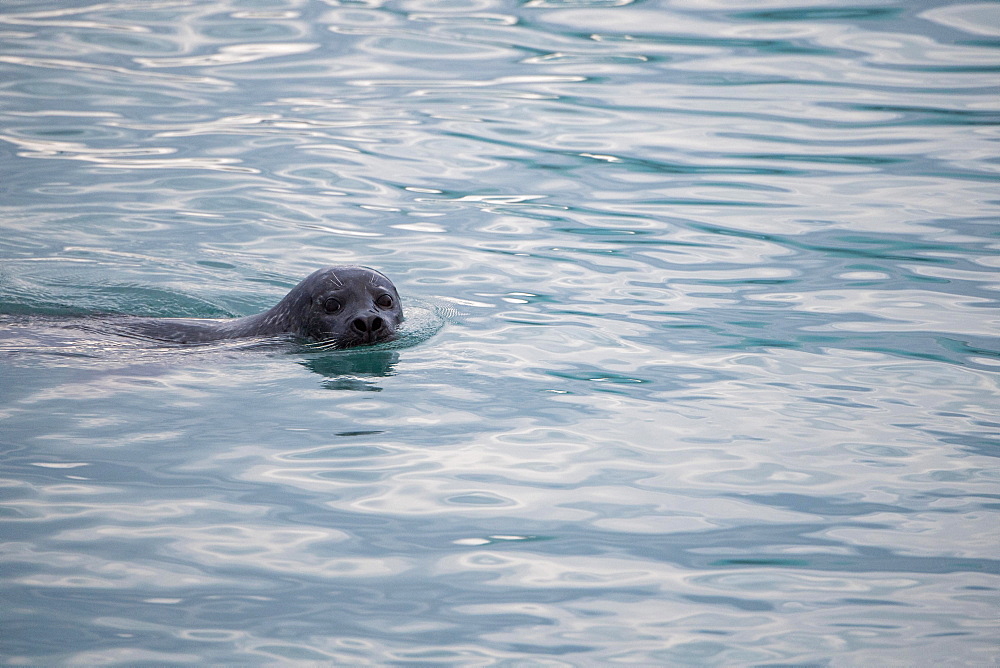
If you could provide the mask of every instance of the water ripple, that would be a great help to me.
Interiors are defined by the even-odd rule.
[[[248,3],[154,2],[14,4],[0,9],[0,183],[0,479],[5,627],[0,654],[11,663],[332,663],[769,665],[997,663],[995,632],[997,469],[997,119],[998,16],[995,3],[828,3],[590,0],[436,0]],[[263,311],[318,265],[374,265],[395,280],[408,312],[399,342],[353,351],[325,351],[278,342],[232,341],[191,349],[121,336],[121,316],[230,317]]]

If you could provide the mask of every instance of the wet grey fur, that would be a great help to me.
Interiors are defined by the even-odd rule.
[[[158,340],[188,344],[239,338],[258,337],[292,336],[311,341],[322,342],[336,348],[345,348],[392,340],[403,317],[399,296],[393,283],[380,272],[361,266],[333,266],[317,270],[298,284],[274,307],[260,314],[229,320],[182,318],[134,318],[123,323],[126,329],[137,335]],[[330,305],[339,304],[337,310],[331,312]]]

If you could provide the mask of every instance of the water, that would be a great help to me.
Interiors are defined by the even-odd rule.
[[[707,0],[358,0],[5,1],[0,9],[0,601],[0,655],[7,663],[108,665],[358,663],[389,665],[997,665],[998,573],[998,160],[1000,5],[988,2]],[[234,341],[187,349],[126,339],[99,326],[107,314],[228,318],[262,311],[316,267],[341,263],[373,265],[395,280],[411,318],[402,345],[338,353]]]

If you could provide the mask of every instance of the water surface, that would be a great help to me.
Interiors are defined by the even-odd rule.
[[[397,665],[997,665],[998,541],[998,219],[1000,5],[985,2],[708,0],[281,0],[9,1],[0,8],[0,654],[7,663],[115,665],[335,663]],[[242,341],[187,348],[130,340],[98,325],[108,316],[235,317],[265,310],[316,267],[346,263],[374,266],[394,280],[412,317],[404,344],[333,353]]]

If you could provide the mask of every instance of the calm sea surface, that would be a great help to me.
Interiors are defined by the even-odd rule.
[[[1000,557],[1000,3],[914,0],[116,0],[2,0],[0,29],[0,662],[46,665],[351,664],[469,666],[994,666],[999,663]],[[232,318],[265,310],[316,267],[350,262],[376,267],[395,280],[409,314],[397,344],[337,353],[237,341],[187,348],[122,337],[105,328],[107,314]]]

